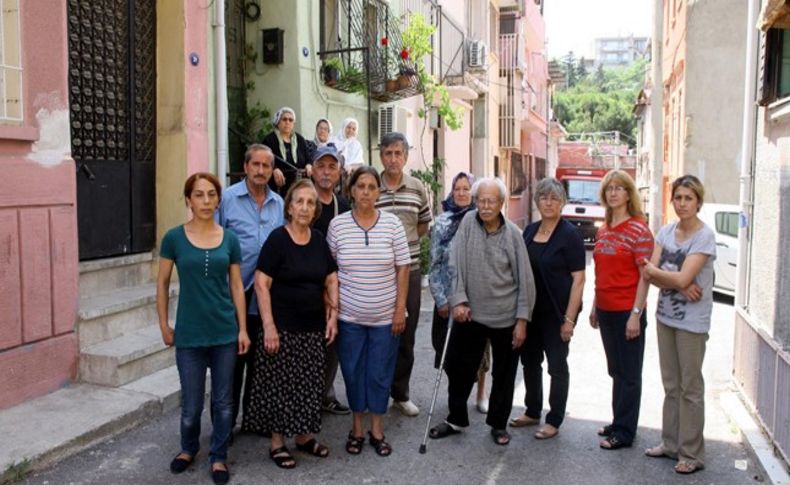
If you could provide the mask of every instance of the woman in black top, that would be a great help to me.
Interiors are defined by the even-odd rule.
[[[262,247],[255,276],[255,288],[263,324],[263,340],[255,343],[254,358],[256,369],[251,391],[249,412],[244,414],[243,429],[259,433],[271,433],[270,457],[281,468],[294,468],[296,464],[283,439],[294,434],[297,449],[321,458],[328,457],[329,449],[316,441],[313,435],[321,429],[320,413],[324,383],[324,371],[327,345],[333,341],[337,333],[338,284],[336,265],[322,234],[309,226],[318,216],[319,207],[316,190],[309,180],[303,179],[296,182],[286,195],[285,204],[286,225],[273,231]]]
[[[567,359],[569,344],[581,305],[585,274],[586,256],[582,237],[574,226],[560,217],[567,198],[563,187],[555,178],[545,178],[537,184],[534,200],[541,215],[541,220],[526,227],[523,235],[527,248],[536,286],[537,296],[532,319],[528,325],[528,335],[521,354],[526,391],[525,402],[525,414],[511,420],[511,426],[518,427],[539,424],[543,405],[542,374],[542,360],[545,353],[551,378],[549,397],[550,411],[546,417],[545,424],[533,435],[538,439],[547,439],[556,436],[565,414],[569,382]]]
[[[273,118],[274,131],[264,137],[261,143],[271,148],[275,156],[275,169],[269,183],[270,188],[281,195],[286,194],[293,183],[299,178],[305,177],[309,178],[312,172],[311,159],[311,149],[306,139],[295,130],[296,117],[294,110],[288,107],[282,107],[275,114]]]

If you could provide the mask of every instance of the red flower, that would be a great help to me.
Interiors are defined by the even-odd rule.
[[[400,55],[401,59],[405,60],[409,58],[409,54],[408,50],[404,48],[405,49],[401,50]]]
[[[381,45],[383,46],[387,46],[388,44],[388,38],[386,37],[382,37],[381,41]]]

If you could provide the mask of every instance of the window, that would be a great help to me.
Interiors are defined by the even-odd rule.
[[[716,232],[733,237],[738,237],[738,226],[739,214],[734,212],[716,212],[715,218]]]
[[[777,99],[790,95],[790,35],[786,29],[778,29],[772,28],[760,35],[761,51],[761,57],[759,70],[758,95],[758,103],[765,107]]]
[[[22,79],[20,35],[19,0],[0,0],[0,60],[0,122],[22,122]]]
[[[526,180],[522,155],[515,152],[511,154],[510,173],[510,196],[513,197],[522,195],[526,187]]]

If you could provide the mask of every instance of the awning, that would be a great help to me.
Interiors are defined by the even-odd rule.
[[[770,28],[776,28],[785,29],[790,28],[790,0],[765,0],[760,16],[758,27],[761,31],[766,31]]]

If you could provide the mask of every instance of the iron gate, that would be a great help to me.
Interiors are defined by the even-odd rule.
[[[155,0],[68,0],[70,118],[72,154],[77,166],[77,187],[79,254],[81,260],[146,251],[155,246],[155,204],[156,68],[155,63],[156,33]]]

